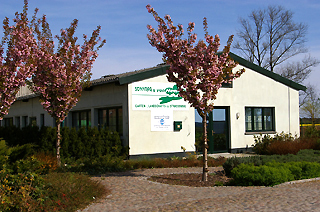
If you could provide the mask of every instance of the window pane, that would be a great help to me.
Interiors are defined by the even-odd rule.
[[[213,121],[224,121],[226,120],[225,115],[225,109],[213,109],[212,113],[213,115]]]
[[[28,116],[23,116],[22,119],[22,127],[26,127],[28,124]]]
[[[44,114],[40,114],[40,127],[43,127],[44,125]]]
[[[247,131],[251,131],[252,129],[252,115],[251,117],[252,112],[251,108],[245,108],[245,119],[246,129]]]
[[[80,112],[80,127],[86,127],[87,125],[87,113],[85,112]]]
[[[122,108],[119,108],[118,111],[118,132],[121,136],[123,133],[123,121]]]
[[[103,128],[107,126],[107,115],[106,117],[107,110],[105,109],[100,109],[99,112],[99,116],[98,123],[99,121],[98,125],[99,123],[99,129]]]
[[[18,128],[20,128],[20,117],[15,117],[15,126]]]
[[[29,120],[29,124],[32,126],[37,126],[37,122],[36,117],[30,117]]]
[[[91,127],[91,111],[86,111],[87,115],[87,127]]]
[[[262,108],[254,108],[254,130],[262,130]]]
[[[114,131],[116,131],[117,123],[116,109],[109,109],[109,130]]]
[[[13,118],[4,118],[4,126],[6,127],[13,126]]]
[[[272,123],[273,125],[272,114],[272,109],[270,108],[264,108],[264,121],[263,119],[265,128],[264,130],[273,130]]]
[[[72,115],[72,127],[75,127],[78,131],[79,127],[79,113],[77,112],[73,112]]]

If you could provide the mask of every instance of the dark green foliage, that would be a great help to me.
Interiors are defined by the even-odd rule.
[[[11,152],[9,158],[10,162],[14,162],[20,160],[25,159],[35,154],[36,152],[37,146],[31,143],[27,144],[26,144],[19,146],[13,147],[11,148]]]
[[[39,145],[39,150],[45,152],[55,152],[56,146],[55,148],[56,142],[56,128],[48,127],[44,126],[46,127],[42,127],[39,132],[39,140],[38,147]],[[30,142],[32,142],[31,140]]]
[[[62,139],[61,142],[61,158],[68,161],[75,161],[81,158],[86,158],[90,159],[99,158],[105,155],[108,155],[116,157],[121,156],[127,156],[128,152],[128,148],[123,148],[120,138],[117,132],[113,132],[107,129],[87,128],[89,129],[82,128],[77,131],[73,128],[62,127],[61,132]],[[13,161],[19,160],[27,157],[37,152],[46,152],[55,154],[56,148],[56,128],[48,127],[42,127],[41,129],[29,126],[21,129],[15,127],[5,128],[0,127],[0,132],[9,147],[14,147],[10,156],[10,160]],[[6,128],[11,134],[6,133]]]
[[[304,130],[303,136],[306,138],[319,138],[320,136],[320,131],[318,130],[317,129],[315,126],[311,126],[309,127],[305,127]]]
[[[232,174],[233,178],[232,184],[239,186],[271,186],[279,184],[284,182],[293,180],[294,178],[289,169],[272,167],[264,165],[260,166],[255,166],[252,164],[240,164],[240,165],[232,170]]]
[[[104,173],[112,171],[122,171],[124,170],[124,166],[123,157],[116,157],[109,155],[104,155],[104,156],[93,158],[94,159],[84,158],[79,160],[76,162],[80,165],[76,166],[77,172],[84,172],[93,175]]]
[[[240,186],[271,186],[294,180],[307,179],[318,177],[320,176],[320,164],[315,162],[308,162],[304,161],[296,162],[281,163],[273,161],[260,166],[256,166],[252,163],[248,164],[243,163],[239,165],[231,171],[233,178],[232,184]]]
[[[301,161],[314,162],[320,163],[320,151],[318,150],[310,150],[304,149],[306,150],[301,150],[295,155],[291,154],[285,155],[264,155],[260,156],[242,157],[236,157],[228,158],[226,162],[223,165],[223,167],[227,176],[231,176],[231,171],[240,164],[244,163],[245,164],[253,164],[256,166],[264,165],[267,163],[275,161],[280,163],[297,162]]]
[[[10,148],[7,146],[5,141],[0,138],[0,170],[6,162],[10,154],[11,148]]]
[[[231,171],[235,168],[241,164],[253,164],[257,166],[260,165],[262,165],[262,157],[258,156],[252,156],[250,157],[234,157],[228,158],[226,162],[223,165],[224,170],[227,176],[231,176]]]

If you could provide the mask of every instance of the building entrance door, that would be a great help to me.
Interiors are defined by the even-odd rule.
[[[209,150],[208,151],[209,153],[228,152],[229,152],[230,146],[229,122],[230,118],[229,111],[229,107],[214,107],[214,109],[209,115],[208,137]]]

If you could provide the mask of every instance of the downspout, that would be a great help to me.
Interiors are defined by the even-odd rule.
[[[290,103],[291,100],[290,95],[290,89],[288,86],[288,109],[289,123],[289,135],[291,132],[290,126],[291,122],[291,116],[290,105],[291,101]]]

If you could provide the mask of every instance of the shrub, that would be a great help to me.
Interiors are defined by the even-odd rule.
[[[273,167],[265,165],[259,166],[255,166],[252,164],[241,164],[235,168],[231,171],[232,173],[233,178],[232,183],[233,184],[240,186],[272,186],[285,182],[289,181],[294,180],[294,177],[288,168],[281,168]]]
[[[267,134],[263,136],[262,135],[258,136],[254,135],[254,139],[255,143],[251,146],[253,146],[253,150],[255,153],[263,155],[268,154],[268,149],[267,149],[269,145],[270,145],[273,140],[271,136]]]
[[[7,146],[5,141],[0,138],[0,168],[2,168],[2,167],[6,162],[10,154],[10,150],[12,150]]]
[[[87,175],[71,173],[58,173],[54,172],[44,176],[47,187],[46,199],[41,206],[37,208],[37,211],[77,211],[77,209],[80,209],[94,201],[94,199],[97,199],[111,192],[102,185],[96,181],[92,181]]]
[[[285,134],[283,131],[282,133],[274,135],[274,137],[269,136],[271,135],[258,136],[254,136],[255,142],[253,146],[253,151],[258,154],[263,155],[268,155],[277,154],[281,155],[288,154],[296,154],[302,149],[320,149],[320,141],[316,138],[300,138],[294,137],[290,134]]]
[[[115,157],[111,155],[105,155],[100,157],[94,158],[83,158],[76,161],[77,165],[73,168],[72,166],[70,171],[75,171],[89,173],[87,174],[94,175],[108,172],[117,171],[122,171],[124,170],[123,157]]]
[[[45,186],[44,181],[42,177],[36,173],[26,169],[22,170],[19,166],[25,162],[21,161],[20,163],[17,163],[9,168],[11,166],[4,165],[0,173],[0,211],[35,211],[41,204],[44,200],[44,195],[45,191],[44,186]],[[33,167],[30,165],[27,167]]]
[[[292,141],[291,140],[279,141],[277,140],[271,143],[267,148],[268,155],[269,154],[276,154],[281,155],[292,154],[296,154],[302,149],[317,149],[317,140],[313,138],[307,138],[309,139],[304,138],[300,138]]]
[[[11,162],[14,162],[20,160],[25,159],[35,154],[36,152],[37,146],[31,143],[27,144],[26,144],[19,146],[20,145],[11,148],[11,152],[9,158]]]
[[[224,170],[227,176],[231,176],[232,170],[241,164],[253,164],[257,166],[261,165],[263,164],[262,157],[258,156],[252,156],[248,157],[234,157],[228,158],[224,164],[223,165]]]
[[[61,132],[62,139],[61,142],[61,158],[64,159],[70,158],[73,160],[77,160],[81,158],[93,158],[111,154],[116,157],[128,155],[128,147],[122,147],[122,143],[119,135],[117,132],[113,132],[107,129],[87,128],[89,129],[82,128],[77,131],[75,128],[62,127]],[[14,147],[10,160],[14,161],[26,158],[38,152],[44,152],[52,154],[56,154],[56,128],[48,127],[43,127],[41,128],[28,126],[28,127],[21,129],[14,127],[10,127],[6,128],[0,127],[0,135],[6,140],[8,147]],[[8,130],[10,134],[7,133]]]
[[[315,126],[310,126],[312,127],[305,127],[303,137],[308,138],[319,138],[320,136],[320,131],[318,130],[317,129]]]
[[[264,165],[273,161],[281,163],[298,162],[304,161],[309,162],[315,162],[320,163],[320,151],[318,150],[304,149],[305,150],[301,150],[295,155],[291,154],[285,155],[264,155],[260,156],[240,157],[236,157],[228,158],[224,164],[223,165],[224,170],[227,176],[232,176],[231,173],[232,169],[243,163],[246,164],[252,163],[256,166]]]

